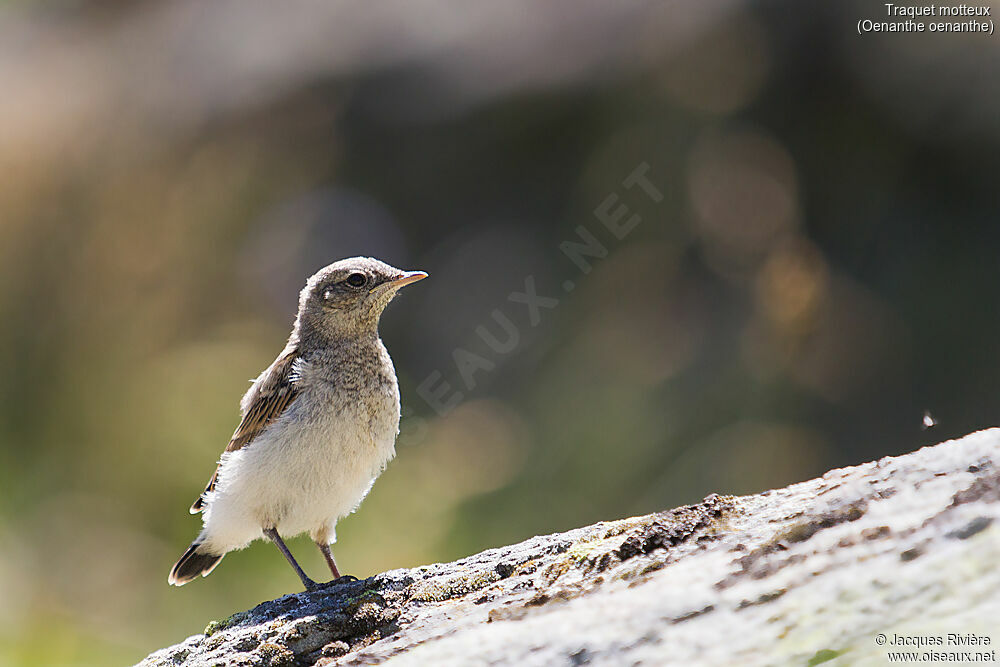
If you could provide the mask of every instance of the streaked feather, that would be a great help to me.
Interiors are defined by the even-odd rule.
[[[297,346],[290,342],[278,357],[260,376],[248,392],[243,402],[245,408],[240,422],[224,452],[232,452],[240,449],[249,444],[283,413],[301,391],[295,386],[299,375],[296,371],[300,358]],[[203,492],[190,508],[192,515],[201,512],[205,507],[205,496],[215,488],[219,470],[218,466]]]

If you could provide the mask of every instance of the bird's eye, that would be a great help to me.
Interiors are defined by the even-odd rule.
[[[352,273],[347,277],[346,282],[349,286],[356,288],[363,287],[367,282],[367,278],[364,274],[360,273]]]

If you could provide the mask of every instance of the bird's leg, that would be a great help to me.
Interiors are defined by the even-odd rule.
[[[329,544],[323,543],[316,541],[317,546],[323,555],[333,575],[334,579],[339,579],[341,576],[336,564]]]
[[[297,562],[274,527],[263,529],[264,535],[270,539],[274,543],[291,565],[305,587],[307,591],[313,590],[319,586],[309,578]]]
[[[317,541],[315,543],[323,555],[333,575],[335,581],[343,579],[354,580],[358,580],[351,575],[342,575],[340,574],[336,564],[329,544],[325,542]]]

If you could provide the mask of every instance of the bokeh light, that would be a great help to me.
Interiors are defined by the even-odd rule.
[[[6,3],[0,14],[0,665],[126,665],[223,617],[299,587],[277,550],[263,543],[233,554],[208,578],[176,590],[165,585],[167,572],[200,525],[188,512],[237,422],[239,397],[284,344],[304,278],[335,258],[366,253],[431,275],[389,307],[381,330],[399,373],[404,406],[397,455],[358,512],[341,523],[335,553],[344,570],[358,576],[457,557],[535,535],[696,501],[708,493],[752,493],[996,424],[1000,360],[998,174],[1000,170],[1000,57],[991,36],[857,36],[853,22],[873,11],[868,4],[557,0],[456,5],[439,0],[362,5],[149,0],[142,2]],[[289,546],[317,577],[325,565],[307,538]],[[429,385],[455,399],[445,411],[424,397]],[[515,296],[530,288],[549,301],[536,311]],[[565,249],[593,238],[584,268]],[[928,408],[940,424],[920,430]]]

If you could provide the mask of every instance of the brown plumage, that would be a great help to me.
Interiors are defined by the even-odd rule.
[[[297,341],[289,341],[287,346],[274,362],[259,376],[244,407],[242,418],[224,452],[232,452],[240,449],[248,444],[279,416],[298,394],[300,390],[294,386],[294,365],[298,357]],[[199,513],[205,508],[205,496],[215,488],[219,469],[217,466],[204,491],[192,505],[189,511],[193,514]]]

